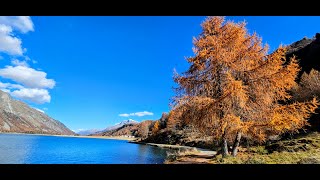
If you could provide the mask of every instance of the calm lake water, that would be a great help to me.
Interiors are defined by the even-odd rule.
[[[49,136],[27,135],[5,134],[0,134],[0,164],[162,164],[166,156],[166,150],[159,148],[146,145],[133,144],[126,141],[120,140],[99,139],[89,138],[63,137]]]

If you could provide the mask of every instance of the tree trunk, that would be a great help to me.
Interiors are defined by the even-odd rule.
[[[232,156],[234,156],[234,158],[237,154],[239,145],[240,145],[241,136],[241,132],[238,132],[234,141],[233,147],[232,150]]]
[[[227,135],[226,128],[225,128],[222,136],[221,149],[222,157],[224,158],[229,155],[228,144],[226,136]],[[221,66],[217,68],[219,73],[217,78],[218,84],[218,94],[220,98],[223,94],[223,89],[222,85],[223,81],[223,77],[222,77],[225,73],[222,68]],[[223,119],[224,115],[223,106],[222,102],[219,103],[220,111],[220,118]]]
[[[224,133],[222,138],[221,149],[222,157],[224,158],[228,155],[229,155],[228,149],[227,138],[226,140],[226,135],[225,134],[227,133]]]

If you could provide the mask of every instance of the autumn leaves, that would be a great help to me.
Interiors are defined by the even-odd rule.
[[[232,154],[235,156],[242,137],[258,141],[264,141],[270,136],[294,131],[303,128],[307,123],[306,119],[314,112],[318,105],[316,98],[311,101],[289,103],[291,96],[289,92],[296,84],[295,79],[300,69],[295,58],[286,61],[285,57],[286,47],[282,47],[268,56],[268,45],[262,45],[262,40],[255,34],[249,34],[244,23],[225,22],[224,17],[208,17],[202,24],[203,31],[198,37],[194,39],[194,56],[186,60],[191,64],[188,70],[180,75],[176,74],[174,78],[175,82],[179,85],[172,109],[169,115],[168,123],[180,125],[190,124],[196,127],[204,133],[210,135],[214,136],[215,140],[221,141],[222,153],[224,157],[230,153],[228,147],[232,146]]]

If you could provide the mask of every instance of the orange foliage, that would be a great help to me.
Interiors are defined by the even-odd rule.
[[[137,136],[144,138],[148,137],[149,133],[149,126],[150,126],[152,122],[151,120],[147,120],[145,121],[141,121],[143,122],[139,123],[137,132]]]
[[[160,122],[158,121],[157,120],[154,124],[154,125],[152,129],[152,134],[156,134],[160,129]]]
[[[307,124],[306,118],[314,111],[318,104],[315,99],[311,101],[302,103],[286,104],[291,97],[288,91],[296,85],[295,80],[297,74],[300,69],[295,58],[291,58],[288,64],[286,63],[285,56],[286,48],[280,46],[274,53],[267,55],[268,49],[267,45],[262,46],[262,39],[255,34],[249,34],[245,26],[245,22],[239,23],[229,22],[225,22],[223,17],[209,17],[202,24],[202,33],[193,41],[194,47],[194,56],[186,59],[191,65],[188,70],[181,75],[176,73],[174,77],[175,82],[179,85],[170,116],[171,121],[180,124],[191,124],[197,127],[203,132],[212,135],[217,139],[222,139],[226,142],[230,142],[234,141],[239,133],[258,141],[264,141],[268,135],[295,131]],[[285,103],[279,104],[280,101]]]
[[[308,75],[305,71],[302,75],[299,84],[299,86],[297,86],[292,90],[293,94],[293,99],[298,101],[309,100],[313,98],[314,97],[320,97],[320,72],[316,70],[312,69],[311,70]]]

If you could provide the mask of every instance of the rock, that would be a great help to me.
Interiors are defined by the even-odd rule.
[[[62,123],[50,117],[44,113],[40,111],[30,107],[26,104],[20,101],[14,99],[7,93],[0,90],[0,132],[7,132],[28,133],[49,134],[68,135],[72,135],[76,134],[69,129]]]
[[[300,73],[298,78],[300,78],[303,72],[309,73],[310,72],[312,68],[319,71],[320,69],[320,33],[316,33],[315,37],[311,39],[303,38],[303,39],[292,44],[288,46],[286,57],[287,60],[295,55],[299,61],[299,63],[302,69]]]
[[[297,164],[320,164],[320,161],[313,157],[308,157],[310,158],[305,158],[300,160],[300,161],[297,162]]]
[[[304,72],[308,74],[310,73],[311,69],[316,69],[314,70],[320,71],[320,33],[316,33],[315,37],[311,39],[309,39],[305,38],[292,44],[288,46],[286,57],[287,61],[288,60],[295,55],[298,60],[300,67],[301,65],[301,70],[298,75],[297,81],[299,82],[301,77]],[[320,131],[320,120],[319,122],[320,114],[320,108],[318,108],[315,114],[314,114],[310,117],[309,122],[312,125],[307,129],[312,130]]]

